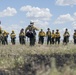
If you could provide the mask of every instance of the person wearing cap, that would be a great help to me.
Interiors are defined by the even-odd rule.
[[[30,42],[30,46],[34,46],[35,45],[36,37],[36,31],[40,30],[34,26],[34,22],[30,22],[30,25],[27,26],[25,30],[25,35],[29,38]]]
[[[28,29],[30,31],[37,30],[38,32],[39,29],[34,26],[34,22],[30,22],[30,25],[27,26],[25,30],[25,34],[26,33]]]
[[[46,32],[47,42],[47,46],[49,43],[49,41],[51,45],[51,33],[50,28],[46,29],[49,31]]]
[[[19,40],[20,44],[23,44],[21,45],[25,44],[25,35],[23,27],[20,31],[19,36]]]
[[[58,29],[57,28],[55,35],[55,45],[58,41],[58,44],[60,44],[60,33]]]
[[[8,39],[7,41],[9,33],[4,30],[5,31],[1,34],[3,35],[2,42],[3,45],[7,44],[8,46]]]
[[[76,30],[74,30],[73,38],[74,40],[74,44],[76,44]]]
[[[64,40],[63,38],[63,44],[67,44],[69,41],[70,33],[69,35],[68,29],[65,29],[65,31],[63,35]]]
[[[14,31],[13,29],[12,32],[10,35],[12,45],[15,45],[16,41],[15,43],[16,35]]]
[[[43,30],[42,28],[38,35],[39,36],[39,40],[38,43],[43,45],[44,41],[44,37],[46,36],[45,32]]]
[[[53,29],[51,35],[52,44],[56,43],[55,42],[55,34]]]

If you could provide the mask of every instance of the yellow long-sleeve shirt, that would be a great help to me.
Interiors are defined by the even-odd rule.
[[[15,33],[11,33],[10,36],[11,38],[15,38],[16,36],[16,34]]]
[[[53,32],[51,35],[52,38],[55,38],[55,34]]]
[[[69,32],[66,32],[62,35],[65,37],[66,36],[70,36]]]
[[[34,26],[29,25],[25,30],[25,34],[27,31],[28,30],[32,30],[30,31],[34,30],[38,30],[36,31],[40,30]]]
[[[40,36],[45,36],[45,32],[41,32],[40,30],[39,35]]]
[[[25,36],[24,32],[23,32],[18,35],[20,36]]]
[[[4,32],[3,35],[4,36],[6,37],[9,33],[8,32]]]
[[[51,36],[51,31],[47,31],[46,34],[46,36]]]
[[[56,38],[60,37],[60,33],[58,32],[55,33],[55,38]]]

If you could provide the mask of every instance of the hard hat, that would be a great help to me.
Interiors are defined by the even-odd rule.
[[[35,23],[31,21],[30,23],[31,25]]]

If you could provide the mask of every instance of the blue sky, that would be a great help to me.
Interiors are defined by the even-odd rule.
[[[76,30],[76,0],[0,0],[0,17],[1,25],[0,25],[4,31],[5,30],[8,31],[10,34],[12,30],[16,30],[15,31],[17,35],[18,36],[20,29],[23,28],[25,29],[27,25],[28,26],[30,23],[30,21],[34,21],[35,22],[35,26],[39,28],[39,29],[43,28],[45,32],[46,31],[47,31],[48,26],[52,31],[52,29],[56,29],[54,30],[58,29],[60,30],[61,36],[62,36],[65,29],[66,28],[68,28],[72,39],[73,31],[75,28]]]

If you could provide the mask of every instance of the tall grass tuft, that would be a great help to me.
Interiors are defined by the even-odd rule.
[[[59,71],[57,70],[56,66],[56,62],[55,58],[51,58],[51,67],[49,75],[61,75]]]

